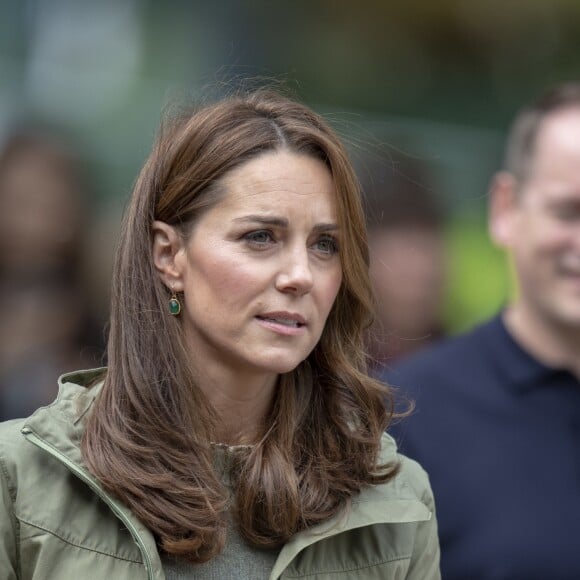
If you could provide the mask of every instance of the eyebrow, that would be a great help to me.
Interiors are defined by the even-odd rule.
[[[256,223],[278,227],[287,228],[289,225],[289,221],[285,218],[272,216],[254,215],[249,215],[238,218],[236,218],[232,221],[239,223]],[[319,223],[312,228],[316,232],[334,231],[340,229],[336,223]]]

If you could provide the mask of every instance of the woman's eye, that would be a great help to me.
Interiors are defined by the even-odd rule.
[[[259,230],[250,232],[244,235],[244,239],[251,244],[259,247],[268,245],[274,241],[272,234],[268,231],[264,230]]]
[[[335,238],[328,236],[324,236],[326,237],[321,238],[316,242],[315,246],[318,251],[324,254],[328,255],[332,255],[338,253],[338,244]]]

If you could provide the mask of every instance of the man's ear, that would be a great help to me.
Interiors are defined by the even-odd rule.
[[[515,178],[510,172],[502,171],[495,174],[492,180],[490,188],[490,197],[488,221],[488,227],[491,238],[497,245],[503,248],[510,248],[514,234],[515,222],[517,218],[518,200],[517,182]]]
[[[176,229],[164,222],[155,220],[152,225],[153,237],[152,253],[154,265],[162,280],[168,288],[175,292],[179,292],[183,291],[183,268],[185,261],[185,246],[184,241]]]

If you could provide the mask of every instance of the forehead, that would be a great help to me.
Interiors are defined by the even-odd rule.
[[[548,115],[543,122],[537,134],[531,173],[532,177],[537,176],[566,174],[567,179],[580,179],[580,106],[574,106],[558,110]]]
[[[225,191],[225,195],[217,206],[224,210],[242,210],[246,208],[261,209],[265,211],[315,209],[334,217],[336,213],[336,194],[332,176],[326,165],[315,157],[282,151],[265,153],[247,162],[231,171],[222,178],[221,184]]]
[[[525,194],[522,199],[527,202],[540,203],[561,203],[572,202],[577,203],[580,199],[580,106],[575,106],[558,110],[548,115],[543,122],[537,134],[533,155],[527,180],[523,187]]]

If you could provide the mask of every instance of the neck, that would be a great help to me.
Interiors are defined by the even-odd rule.
[[[232,445],[253,443],[259,438],[263,431],[264,421],[270,409],[274,395],[277,377],[272,375],[258,377],[244,376],[239,373],[231,373],[224,369],[214,369],[208,372],[204,368],[204,375],[199,377],[200,387],[221,419],[216,431],[216,442]]]
[[[580,346],[580,328],[571,325],[559,324],[555,321],[551,322],[544,319],[522,303],[516,303],[505,311],[503,319],[506,326],[519,343],[529,352],[542,363],[552,367],[567,369],[580,379],[580,361],[578,357],[578,350]]]

